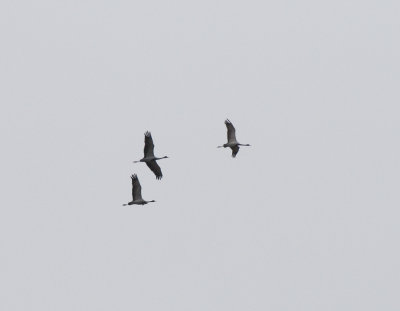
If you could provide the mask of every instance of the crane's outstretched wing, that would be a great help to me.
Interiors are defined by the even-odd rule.
[[[230,120],[226,119],[225,122],[225,124],[227,128],[227,135],[228,143],[231,142],[236,142],[235,129],[233,125]]]
[[[238,153],[240,148],[238,147],[240,146],[233,146],[232,148],[231,146],[232,152],[232,157],[236,157],[237,153]]]
[[[161,179],[163,177],[161,169],[155,160],[148,162],[146,162],[146,164],[151,170],[155,175],[156,177],[156,179]]]
[[[150,157],[154,157],[154,146],[151,134],[148,130],[145,134],[145,140],[144,153],[144,157],[146,158]]]
[[[139,200],[142,199],[141,192],[141,187],[140,183],[136,174],[132,175],[131,174],[132,184],[132,195],[133,201]]]

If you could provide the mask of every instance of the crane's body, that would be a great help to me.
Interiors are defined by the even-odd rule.
[[[149,203],[150,201],[146,201],[142,199],[143,200],[139,200],[128,202],[127,204],[123,204],[123,206],[130,205],[145,205]],[[151,201],[151,202],[155,202],[156,201]]]
[[[158,160],[163,159],[168,157],[157,158],[159,157],[152,156],[154,157],[149,157],[143,158],[137,161],[134,161],[134,163],[142,162],[147,163],[152,163],[150,162]]]

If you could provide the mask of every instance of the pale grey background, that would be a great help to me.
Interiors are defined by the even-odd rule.
[[[0,310],[230,310],[386,310],[400,310],[399,195],[400,176],[399,157],[400,5],[398,1],[339,0],[269,1],[40,1],[2,1],[0,5],[1,199],[0,230],[1,247]],[[143,164],[131,164],[142,156],[144,131],[152,130],[158,156],[169,155],[171,159],[160,161],[165,177],[160,183]],[[228,116],[237,128],[238,139],[253,146],[241,149],[236,159],[230,158],[230,151],[215,148],[227,139],[223,121]],[[153,206],[127,208],[120,205],[130,200],[130,173],[138,172],[145,198],[158,200]]]

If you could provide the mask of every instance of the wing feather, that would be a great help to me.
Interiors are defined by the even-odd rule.
[[[142,199],[141,192],[141,187],[140,183],[136,174],[132,175],[131,174],[132,184],[132,195],[133,201],[139,200]]]
[[[163,177],[162,172],[160,167],[155,160],[153,160],[149,162],[146,162],[146,164],[151,170],[155,175],[156,177],[156,179],[161,179]]]
[[[236,146],[231,147],[232,151],[232,157],[236,157],[236,156],[239,151],[240,147],[236,145]]]
[[[235,128],[231,122],[230,120],[226,119],[225,122],[225,124],[227,128],[227,135],[228,143],[231,142],[236,142],[235,129]]]
[[[154,145],[152,137],[150,132],[148,130],[145,134],[145,140],[144,153],[144,157],[146,158],[150,157],[154,157]]]

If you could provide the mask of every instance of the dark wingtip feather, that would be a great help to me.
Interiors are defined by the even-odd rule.
[[[240,148],[237,146],[233,147],[231,147],[232,151],[232,157],[235,158],[238,153]]]
[[[134,175],[131,175],[132,184],[137,181],[138,181],[138,179],[137,174],[132,174]]]

